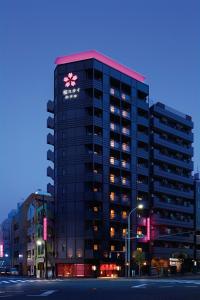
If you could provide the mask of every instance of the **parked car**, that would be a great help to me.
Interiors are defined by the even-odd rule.
[[[18,272],[17,268],[9,268],[6,270],[6,274],[9,275],[14,276],[18,276],[19,274],[19,270]]]
[[[6,275],[6,268],[2,267],[0,269],[0,275]]]

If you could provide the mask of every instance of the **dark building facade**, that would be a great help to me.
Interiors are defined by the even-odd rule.
[[[54,151],[48,150],[48,159],[54,162],[54,170],[49,166],[48,175],[54,179],[54,187],[48,184],[48,191],[54,193],[56,209],[56,258],[58,274],[84,276],[98,274],[102,275],[113,274],[119,274],[124,272],[124,251],[128,212],[137,205],[138,201],[145,200],[148,204],[148,191],[149,187],[148,172],[149,155],[148,120],[149,107],[148,102],[148,86],[143,83],[144,77],[129,69],[94,51],[90,51],[78,56],[74,55],[58,59],[55,71],[55,83],[54,102],[48,101],[48,111],[54,114],[54,118],[48,117],[48,127],[54,130],[54,135],[49,134],[47,142],[54,147]],[[139,216],[141,229],[146,231],[146,209]],[[134,229],[136,233],[136,214],[133,217]],[[135,243],[132,250],[136,249]]]
[[[193,125],[190,117],[174,112],[160,103],[153,105],[150,109],[148,100],[149,88],[144,82],[144,77],[94,50],[57,59],[54,77],[54,101],[49,101],[47,105],[47,111],[52,114],[47,121],[47,125],[53,132],[48,134],[47,142],[51,147],[47,154],[47,159],[53,164],[47,168],[47,175],[52,178],[53,182],[48,184],[47,190],[55,197],[55,260],[58,276],[120,276],[125,274],[125,265],[126,245],[128,215],[133,210],[131,217],[131,260],[135,250],[141,251],[145,254],[146,264],[156,259],[165,260],[180,252],[192,256],[193,243],[190,231],[194,230],[194,221],[193,184],[191,173],[193,166],[191,159],[193,154],[192,145],[193,137],[191,132]],[[135,209],[141,202],[144,206],[141,211]],[[169,237],[161,238],[168,233]],[[180,231],[180,235],[174,235]]]
[[[179,257],[194,258],[194,237],[195,215],[195,206],[192,170],[193,172],[193,161],[192,163],[193,151],[192,145],[193,141],[193,123],[190,116],[183,114],[172,109],[161,103],[157,103],[150,108],[150,123],[151,131],[150,140],[151,148],[150,152],[151,160],[151,182],[150,186],[152,211],[151,212],[151,239],[152,237],[151,248],[152,258],[157,259],[163,259],[162,265],[165,266],[170,258],[173,265]]]

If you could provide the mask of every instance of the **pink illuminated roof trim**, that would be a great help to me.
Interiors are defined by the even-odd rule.
[[[78,61],[83,60],[91,59],[93,58],[127,75],[141,82],[144,82],[145,78],[144,76],[134,71],[123,65],[104,55],[94,50],[90,50],[90,51],[83,52],[66,56],[60,57],[59,57],[55,60],[55,64],[57,65],[69,63]]]

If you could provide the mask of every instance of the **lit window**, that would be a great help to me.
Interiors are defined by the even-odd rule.
[[[111,251],[115,251],[115,245],[111,245]]]
[[[112,220],[115,216],[115,212],[112,208],[110,211],[110,217]]]
[[[113,193],[112,191],[110,194],[110,200],[113,201],[114,201],[115,195],[114,191]]]
[[[113,147],[115,146],[115,141],[114,140],[110,140],[110,146]]]
[[[97,174],[98,172],[98,170],[97,169],[93,169],[93,172]]]
[[[98,250],[98,245],[96,244],[93,245],[93,250],[96,251]]]
[[[115,181],[115,175],[114,174],[110,174],[110,182],[114,183]]]
[[[126,167],[127,163],[125,160],[122,160],[122,167]]]
[[[124,238],[126,236],[127,230],[126,228],[123,228],[122,233]]]
[[[115,230],[112,226],[110,229],[110,237],[114,237],[115,233]]]
[[[125,219],[127,218],[127,212],[126,211],[122,211],[122,218]]]
[[[126,100],[126,95],[123,93],[122,92],[121,97],[123,100]]]
[[[93,190],[94,192],[98,192],[98,188],[96,187],[94,187]]]
[[[142,252],[142,248],[137,248],[137,251]]]
[[[111,122],[110,127],[113,131],[115,129],[115,125],[116,124],[112,123]]]
[[[123,253],[124,252],[126,251],[126,247],[124,245],[122,248]]]
[[[110,157],[110,163],[114,165],[115,161],[114,157]]]
[[[94,224],[93,229],[96,233],[98,231],[98,227],[99,226],[95,225]]]
[[[110,106],[110,111],[114,113],[115,109],[115,107],[114,106]]]
[[[113,88],[110,89],[110,94],[114,95],[115,92]]]
[[[98,207],[96,206],[92,208],[94,209],[93,210],[94,212],[98,212]]]
[[[122,178],[122,184],[126,184],[127,182],[127,178],[123,177]]]

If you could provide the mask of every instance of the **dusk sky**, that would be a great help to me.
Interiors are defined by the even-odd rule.
[[[195,171],[200,163],[200,87],[200,0],[139,0],[103,0],[99,1],[89,0],[79,0],[75,1],[61,0],[54,1],[42,0],[7,0],[0,3],[0,115],[1,147],[0,165],[1,169],[0,192],[1,197],[0,216],[0,222],[6,217],[8,212],[31,193],[40,188],[46,191],[46,184],[50,181],[46,176],[46,169],[48,165],[46,158],[46,152],[48,148],[46,144],[46,120],[48,116],[46,109],[46,101],[53,98],[53,78],[54,62],[56,57],[86,50],[95,49],[145,75],[146,81],[150,86],[150,98],[152,102],[161,101],[170,106],[192,116],[195,124]]]

